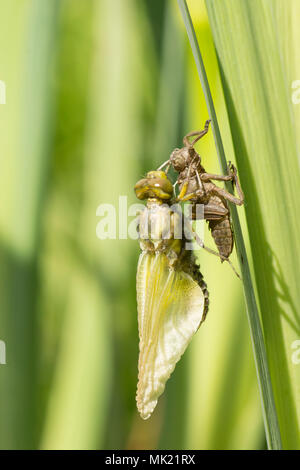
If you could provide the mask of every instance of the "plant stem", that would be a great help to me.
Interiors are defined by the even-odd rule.
[[[268,366],[265,345],[252,281],[244,242],[242,232],[236,207],[231,204],[231,213],[236,243],[237,254],[241,271],[249,325],[254,357],[259,388],[267,443],[269,449],[282,449],[281,439],[271,380]],[[177,0],[183,19],[194,57],[212,125],[213,133],[221,170],[225,175],[227,168],[227,163],[215,110],[201,54],[186,0]],[[227,182],[226,187],[232,193],[232,185]]]

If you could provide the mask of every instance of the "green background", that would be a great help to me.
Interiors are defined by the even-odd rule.
[[[139,249],[137,240],[100,240],[96,237],[97,207],[103,203],[114,204],[118,213],[119,195],[128,195],[128,205],[137,202],[132,187],[144,174],[166,160],[187,132],[201,128],[208,116],[196,69],[176,2],[164,0],[50,0],[0,0],[0,79],[6,82],[6,105],[0,105],[0,188],[0,339],[6,342],[7,365],[0,365],[0,448],[87,449],[257,449],[265,447],[259,396],[241,284],[227,265],[201,250],[197,253],[210,294],[209,314],[169,381],[166,390],[150,420],[143,422],[136,411],[135,394],[137,378],[138,343],[135,278]],[[189,3],[214,100],[228,160],[234,161],[233,147],[215,51],[204,3],[194,0]],[[207,172],[220,173],[211,132],[197,146]],[[206,229],[205,242],[213,248],[213,243]],[[245,233],[244,207],[239,212]],[[237,267],[235,253],[232,259]]]

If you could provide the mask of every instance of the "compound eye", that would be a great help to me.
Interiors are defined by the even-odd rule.
[[[157,198],[163,200],[170,200],[173,195],[173,187],[171,182],[165,173],[157,171],[151,171],[153,172],[148,172],[147,177],[142,179],[137,182],[134,188],[136,195],[138,199],[142,199]]]
[[[170,157],[171,162],[174,169],[174,170],[179,172],[183,171],[186,165],[186,162],[185,158],[182,154],[181,149],[177,149],[173,151]]]
[[[182,171],[185,167],[185,162],[184,158],[179,156],[179,157],[176,158],[173,166],[176,171]]]

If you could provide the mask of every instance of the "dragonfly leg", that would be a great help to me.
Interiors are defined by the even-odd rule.
[[[195,143],[199,140],[205,135],[206,135],[209,129],[209,125],[211,121],[212,120],[207,120],[205,123],[204,129],[200,131],[194,131],[189,133],[183,138],[183,142],[186,148],[187,147],[193,147]],[[195,135],[196,137],[191,143],[189,140],[190,137],[194,137]]]
[[[187,175],[186,179],[183,184],[179,194],[176,199],[178,201],[184,202],[192,198],[194,196],[190,194],[185,194],[187,193],[190,177],[190,175],[192,164],[194,160],[193,158],[189,166]]]
[[[236,197],[230,193],[226,190],[217,186],[214,187],[214,192],[223,197],[230,202],[236,205],[243,205],[244,201],[244,195],[240,185],[238,177],[236,168],[232,164],[227,168],[230,174],[226,175],[219,175],[207,173],[202,173],[200,176],[202,181],[208,181],[212,179],[220,181],[233,181],[233,183],[236,187],[238,195],[238,197]]]
[[[204,190],[203,185],[203,184],[199,175],[199,173],[197,169],[194,171],[196,172],[196,176],[197,180],[200,190],[204,191],[202,190]]]
[[[215,193],[220,196],[232,203],[239,206],[243,205],[244,201],[244,196],[242,192],[239,195],[239,197],[236,197],[230,193],[226,190],[222,188],[220,188],[216,186],[214,189],[214,193]]]
[[[239,279],[241,279],[240,275],[239,274],[234,267],[229,258],[225,257],[221,255],[217,252],[205,246],[204,242],[203,241],[197,234],[194,230],[192,226],[189,222],[187,218],[184,216],[184,224],[185,222],[187,228],[198,245],[206,251],[218,257],[223,261],[227,261],[229,264],[231,268]]]
[[[196,198],[203,195],[204,191],[203,188],[203,184],[200,177],[197,169],[195,170],[197,181],[199,186],[199,190],[194,191],[190,193],[186,194],[187,192],[190,176],[192,165],[196,157],[194,157],[190,164],[186,180],[183,184],[182,188],[177,198],[177,200],[181,202],[185,202],[191,199]]]
[[[240,185],[239,179],[237,174],[237,170],[235,166],[232,163],[229,168],[229,169],[232,173],[234,178],[233,181],[233,183],[236,187],[237,192],[240,200],[240,204],[238,205],[242,205],[244,202],[244,194]]]

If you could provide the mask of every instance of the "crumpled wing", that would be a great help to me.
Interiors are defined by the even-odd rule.
[[[198,328],[203,317],[204,307],[204,294],[195,280],[187,273],[170,269],[168,259],[164,253],[153,254],[144,252],[140,255],[137,273],[137,293],[139,336],[140,340],[139,347],[140,351],[138,369],[139,369],[137,393],[136,397],[138,410],[143,419],[149,418],[155,407],[159,396],[164,392],[165,384]]]

